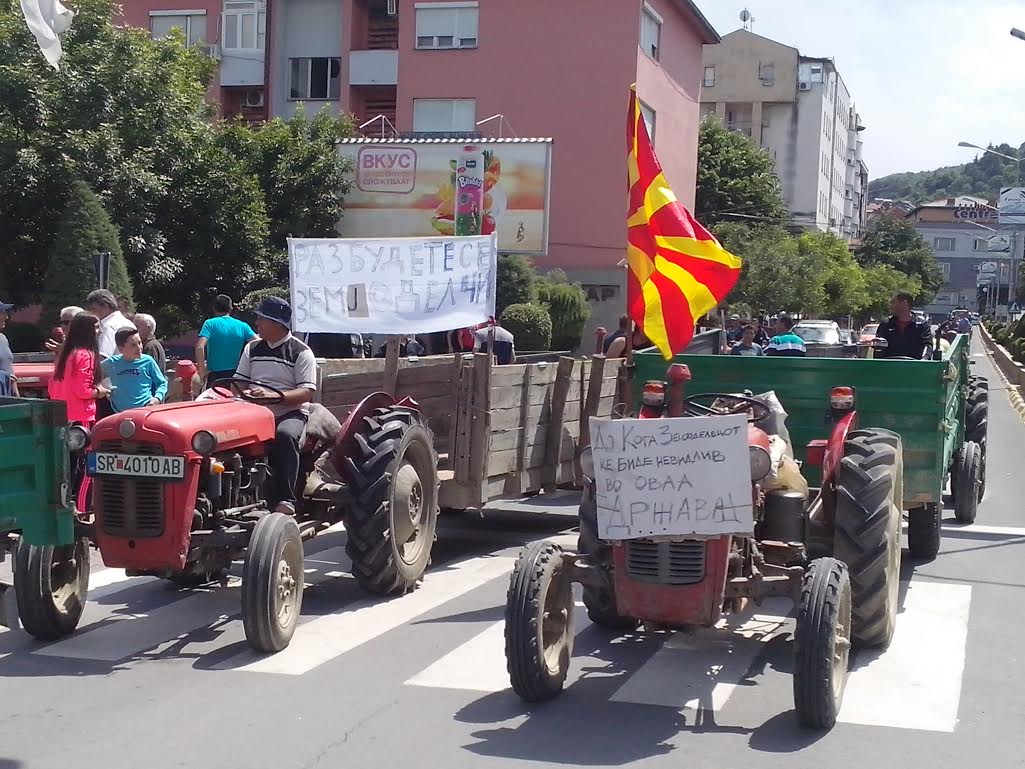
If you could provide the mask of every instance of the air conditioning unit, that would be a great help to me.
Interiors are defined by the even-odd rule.
[[[260,108],[264,106],[264,94],[263,90],[257,89],[246,90],[243,105],[248,108]]]
[[[216,44],[208,44],[200,47],[203,54],[215,60],[221,60],[221,55],[220,46]]]
[[[811,86],[810,82],[799,82],[799,91],[811,91]]]
[[[397,0],[387,0],[387,13],[389,16],[393,16],[397,15]]]

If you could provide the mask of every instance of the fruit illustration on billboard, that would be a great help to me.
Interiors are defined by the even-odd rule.
[[[492,150],[482,150],[472,144],[462,147],[458,157],[449,161],[452,171],[447,182],[438,187],[437,196],[440,201],[431,220],[432,227],[441,235],[489,235],[495,231],[497,217],[505,208],[505,195],[498,183],[501,173],[501,162]]]

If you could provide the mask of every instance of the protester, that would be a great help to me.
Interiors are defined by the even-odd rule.
[[[168,381],[164,373],[153,357],[143,352],[144,347],[140,332],[133,329],[120,329],[115,336],[119,353],[102,363],[102,370],[105,377],[109,378],[113,386],[110,399],[115,413],[135,408],[156,405],[162,402],[167,393]]]
[[[728,320],[726,326],[726,338],[727,344],[731,346],[740,341],[742,334],[742,328],[741,319],[738,314],[732,314]]]
[[[134,322],[143,345],[142,353],[153,358],[161,372],[165,374],[167,365],[166,354],[160,341],[156,337],[156,321],[152,315],[138,312],[134,317]]]
[[[104,289],[99,289],[90,293],[85,300],[85,309],[99,319],[100,336],[97,343],[99,355],[103,358],[108,358],[117,353],[115,338],[116,332],[123,328],[135,328],[134,324],[120,311],[118,300],[111,291]]]
[[[625,314],[620,317],[617,330],[607,337],[603,343],[603,353],[608,358],[620,358],[625,356],[627,337],[630,332],[632,323],[628,315]]]
[[[765,323],[765,319],[762,315],[755,318],[754,323],[755,331],[754,342],[764,348],[769,342],[770,338],[764,327]]]
[[[776,320],[776,335],[772,337],[764,352],[770,356],[805,357],[807,353],[803,339],[792,332],[794,322],[789,316],[781,315]]]
[[[307,420],[303,405],[312,400],[317,388],[317,365],[315,356],[307,345],[290,333],[292,312],[288,303],[276,297],[268,297],[254,311],[260,339],[246,344],[237,367],[236,379],[242,382],[264,383],[281,391],[284,399],[278,403],[268,404],[276,419],[276,435],[269,456],[271,468],[275,511],[289,514],[295,513],[295,490],[299,469],[299,441]],[[270,396],[270,392],[255,384],[246,391],[250,397],[259,398]]]
[[[59,323],[50,331],[50,340],[57,343],[57,345],[63,344],[66,338],[66,332],[72,319],[78,314],[84,311],[82,308],[75,306],[70,306],[61,309],[59,316]],[[51,345],[47,344],[47,349],[52,349]]]
[[[214,306],[215,316],[206,320],[199,333],[199,339],[195,349],[197,370],[200,377],[205,379],[207,388],[212,383],[222,379],[229,379],[234,375],[245,345],[256,336],[251,327],[244,322],[232,316],[233,303],[230,297],[222,294],[215,298]]]
[[[492,317],[484,327],[477,330],[474,334],[474,351],[486,353],[489,351],[489,340],[492,327],[494,331],[494,354],[497,365],[511,365],[515,359],[514,335],[503,327]]]
[[[761,345],[754,342],[756,331],[754,325],[748,324],[742,330],[741,338],[730,350],[730,355],[747,356],[762,356],[765,354]]]
[[[14,373],[13,364],[14,360],[13,355],[8,339],[4,333],[9,317],[9,312],[15,305],[0,301],[0,395],[7,395],[18,396],[17,382]]]
[[[932,346],[933,337],[929,321],[916,321],[912,311],[913,297],[905,292],[899,292],[893,296],[890,303],[891,317],[879,325],[875,336],[886,340],[887,346],[874,354],[877,358],[909,357],[915,359],[923,359]]]
[[[410,335],[407,339],[405,345],[405,351],[403,354],[406,356],[421,356],[425,354],[425,346],[418,340],[416,336]]]
[[[95,423],[97,416],[97,401],[104,401],[110,394],[110,390],[100,383],[101,373],[97,339],[101,331],[98,317],[84,311],[74,317],[69,327],[66,340],[56,361],[54,373],[47,388],[51,400],[63,400],[66,404],[68,422],[90,428]],[[78,489],[84,474],[84,454],[79,452],[72,459],[72,489]]]

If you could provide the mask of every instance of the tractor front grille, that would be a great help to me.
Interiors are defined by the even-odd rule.
[[[657,542],[645,540],[631,540],[626,542],[626,568],[628,577],[641,582],[670,585],[689,585],[701,582],[704,576],[706,543],[702,541],[666,542]]]
[[[113,536],[128,538],[156,538],[164,533],[164,481],[157,479],[108,476],[97,476],[94,480],[95,487],[94,498],[104,532]],[[99,451],[131,454],[162,455],[161,447],[154,444],[114,441],[107,441],[99,446]]]

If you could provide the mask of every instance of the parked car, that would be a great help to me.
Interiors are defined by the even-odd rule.
[[[880,323],[868,323],[861,328],[858,341],[861,343],[869,342],[876,337]]]
[[[837,345],[843,343],[839,326],[836,322],[827,320],[803,320],[794,326],[793,332],[804,340],[806,344],[820,344]]]

